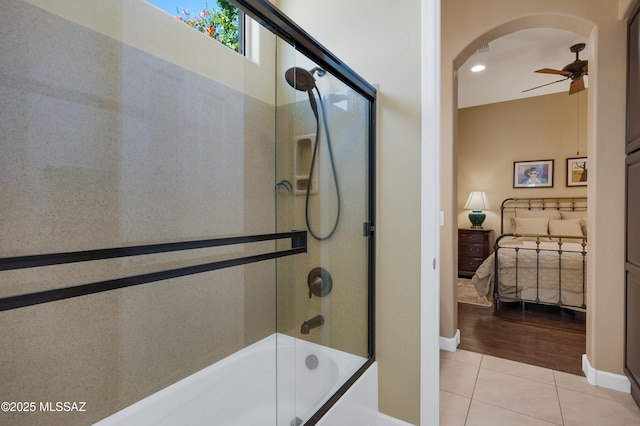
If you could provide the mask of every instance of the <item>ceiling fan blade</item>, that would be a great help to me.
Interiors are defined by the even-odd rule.
[[[548,68],[544,68],[542,69],[534,71],[537,73],[541,73],[554,74],[563,75],[569,77],[573,74],[572,73],[568,71],[558,70]]]
[[[585,89],[584,81],[582,77],[572,81],[570,88],[569,95],[579,92]]]
[[[588,64],[586,64],[583,68],[584,73],[587,74],[588,74]]]
[[[522,91],[522,93],[526,92],[543,87],[560,82],[566,81],[569,77],[562,79],[552,82],[548,83],[538,86]]]

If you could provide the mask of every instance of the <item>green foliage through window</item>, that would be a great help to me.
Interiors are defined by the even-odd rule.
[[[203,10],[196,14],[189,10],[185,9],[180,10],[176,9],[179,14],[176,18],[197,30],[217,40],[234,51],[239,52],[239,32],[238,9],[225,0],[216,0],[217,8],[209,8],[206,3]]]

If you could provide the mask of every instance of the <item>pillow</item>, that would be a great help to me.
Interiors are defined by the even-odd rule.
[[[548,217],[524,218],[520,218],[516,217],[511,219],[512,233],[517,234],[535,234],[548,235],[548,226],[550,218]],[[535,237],[528,237],[527,239],[535,239]]]
[[[582,232],[585,237],[587,234],[587,210],[583,211],[561,211],[562,220],[567,219],[581,219]]]
[[[552,235],[575,236],[583,236],[582,224],[582,219],[578,218],[574,219],[559,220],[551,219],[549,222],[549,233]]]
[[[586,218],[587,216],[587,211],[560,211],[561,219],[579,219]]]
[[[561,213],[556,209],[550,208],[552,209],[535,209],[531,210],[527,209],[516,209],[515,214],[516,218],[536,218],[547,217],[557,219],[561,219]]]

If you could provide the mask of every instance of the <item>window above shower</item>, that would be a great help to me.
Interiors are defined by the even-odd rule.
[[[205,0],[147,0],[153,5],[176,17],[177,20],[214,39],[236,52],[245,55],[245,14],[226,0],[214,0],[212,5]]]
[[[136,37],[134,43],[139,44],[143,39],[145,46],[137,46],[148,51],[147,45],[153,45],[152,54],[182,65],[192,63],[189,67],[200,74],[207,75],[231,87],[243,88],[246,82],[228,81],[240,78],[245,74],[239,70],[249,67],[254,73],[263,68],[272,66],[273,53],[270,48],[273,44],[273,35],[245,13],[226,0],[135,0],[125,5],[136,10],[130,18],[137,31],[143,32],[143,37]],[[220,65],[228,66],[235,62],[236,71],[226,72]],[[253,95],[264,100],[269,96],[264,93],[256,93]],[[150,28],[163,28],[155,33]],[[220,61],[219,55],[225,57],[224,61]],[[179,31],[176,25],[186,30]],[[254,77],[250,77],[248,81],[255,81]],[[223,46],[229,49],[216,49]]]

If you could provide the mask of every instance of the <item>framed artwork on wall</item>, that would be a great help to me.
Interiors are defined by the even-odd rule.
[[[513,188],[553,187],[553,176],[554,160],[538,160],[536,161],[526,161],[514,162]]]
[[[586,186],[588,177],[587,172],[588,161],[587,157],[578,157],[576,158],[567,158],[567,176],[566,185],[567,187],[580,186]]]

